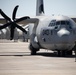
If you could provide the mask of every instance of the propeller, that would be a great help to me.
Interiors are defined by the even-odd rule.
[[[3,29],[9,26],[10,28],[10,39],[11,41],[14,37],[14,32],[15,28],[17,28],[26,33],[28,32],[23,28],[16,23],[23,21],[24,20],[30,19],[30,17],[29,16],[25,16],[18,19],[16,19],[16,14],[19,6],[17,5],[14,9],[12,15],[12,21],[11,18],[9,18],[0,8],[0,14],[6,19],[7,23],[2,26],[0,26],[0,29]]]

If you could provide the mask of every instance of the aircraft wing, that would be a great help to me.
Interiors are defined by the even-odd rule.
[[[37,18],[29,18],[31,19],[24,20],[20,22],[17,23],[19,24],[26,25],[32,23],[34,24],[39,22],[39,19]]]
[[[25,25],[26,25],[30,23],[34,23],[34,24],[38,22],[40,20],[37,18],[29,18],[31,19],[24,20],[20,22],[18,22],[18,24]],[[4,24],[8,22],[4,19],[2,18],[1,18],[0,19],[0,24]]]

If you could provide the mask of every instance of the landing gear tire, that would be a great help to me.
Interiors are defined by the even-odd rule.
[[[64,51],[66,50],[62,51],[62,57],[65,57],[66,55],[66,51]]]
[[[58,56],[61,57],[59,56],[65,57],[66,53],[67,52],[58,50]]]
[[[36,51],[31,51],[31,55],[36,55]]]
[[[40,50],[35,48],[31,45],[33,44],[30,44],[29,48],[31,52],[31,55],[36,55],[38,53],[36,52]]]
[[[67,50],[67,55],[72,55],[72,50],[68,51]]]
[[[59,49],[58,51],[58,57],[59,55],[59,58],[61,53]]]

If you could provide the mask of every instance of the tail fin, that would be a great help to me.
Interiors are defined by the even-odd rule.
[[[36,16],[39,16],[44,14],[44,5],[43,0],[37,0],[36,12]]]

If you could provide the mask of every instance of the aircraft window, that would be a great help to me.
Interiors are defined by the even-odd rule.
[[[72,29],[71,25],[69,21],[66,21],[66,25],[69,25],[69,28]]]
[[[61,25],[59,24],[64,25],[69,25],[71,23],[68,21],[58,21],[57,20],[56,25]]]
[[[55,24],[56,23],[52,23],[51,26],[54,26]]]
[[[52,20],[50,24],[48,25],[51,26],[55,26],[56,20]]]
[[[67,23],[65,21],[61,21],[61,25],[63,25]]]
[[[56,25],[60,25],[60,21],[58,21],[57,20]]]
[[[55,26],[55,24],[56,23],[52,22],[48,25],[51,26]]]
[[[69,25],[71,23],[68,21],[66,21],[66,24]]]

